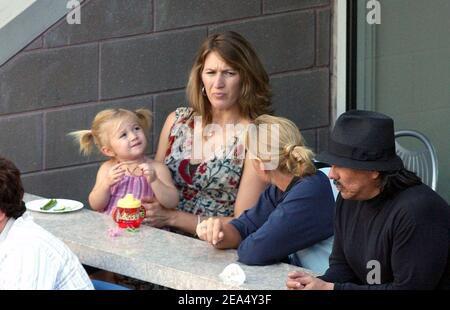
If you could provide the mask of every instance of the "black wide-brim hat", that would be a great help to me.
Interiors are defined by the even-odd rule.
[[[332,165],[362,170],[372,170],[381,171],[398,170],[403,168],[403,161],[396,155],[395,148],[395,141],[393,120],[389,117],[383,114],[370,111],[356,110],[352,110],[342,114],[337,120],[329,139],[328,151],[321,152],[317,157],[317,160]]]

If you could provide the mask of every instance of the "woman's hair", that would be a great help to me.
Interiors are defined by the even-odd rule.
[[[387,197],[391,197],[407,188],[417,185],[420,185],[422,182],[420,178],[415,173],[408,170],[404,168],[392,171],[381,171],[379,179],[380,179],[381,190],[383,195]]]
[[[142,128],[146,137],[151,125],[152,114],[150,110],[146,109],[138,109],[135,111],[120,109],[109,109],[99,112],[94,119],[90,130],[80,130],[69,133],[69,135],[73,136],[80,145],[80,152],[88,156],[92,151],[94,144],[100,149],[104,146],[109,146],[109,135],[104,125],[109,124],[113,121],[118,122],[118,126],[123,121],[130,118],[136,121]]]
[[[253,155],[264,162],[278,162],[277,170],[284,173],[289,173],[295,176],[302,177],[315,174],[316,170],[313,160],[314,155],[313,151],[306,147],[303,139],[297,126],[291,121],[285,118],[268,115],[261,115],[254,120],[257,137],[247,137],[247,149],[249,149],[251,155]],[[252,154],[254,149],[249,145],[257,140],[256,154]]]
[[[16,219],[22,215],[26,211],[26,207],[22,201],[24,193],[24,190],[20,176],[20,172],[14,164],[10,161],[4,158],[0,157],[0,209],[8,218],[12,218]]]
[[[198,52],[191,70],[187,87],[187,97],[195,113],[202,116],[202,121],[206,124],[211,123],[212,119],[211,105],[207,96],[202,94],[202,73],[206,58],[211,52],[216,52],[225,62],[239,73],[241,80],[241,92],[238,102],[242,116],[248,117],[253,120],[258,116],[265,113],[271,113],[270,107],[271,103],[271,92],[269,82],[269,78],[263,66],[256,53],[248,41],[243,38],[240,34],[231,31],[208,36],[201,46]]]

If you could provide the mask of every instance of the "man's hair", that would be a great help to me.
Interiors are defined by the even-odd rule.
[[[10,161],[4,158],[0,157],[0,210],[5,213],[6,217],[13,218],[17,218],[21,216],[26,210],[25,206],[22,200],[24,193],[24,191],[20,176],[20,172],[14,164]]]
[[[380,179],[381,183],[380,183],[383,195],[387,197],[391,197],[404,190],[408,188],[416,185],[420,185],[422,182],[420,178],[415,173],[408,170],[404,168],[399,170],[387,171],[380,171]]]

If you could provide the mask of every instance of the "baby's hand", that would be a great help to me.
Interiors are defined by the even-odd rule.
[[[107,181],[109,186],[113,186],[115,184],[122,178],[125,173],[125,169],[122,167],[125,163],[123,161],[122,163],[114,164],[116,165],[112,166],[108,172],[107,177]]]
[[[148,183],[152,183],[153,182],[157,179],[157,175],[155,170],[154,169],[151,164],[147,163],[143,163],[138,166],[142,171],[143,175],[147,178]]]

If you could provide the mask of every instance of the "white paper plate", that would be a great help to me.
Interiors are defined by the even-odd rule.
[[[75,200],[65,199],[56,199],[57,203],[54,207],[49,210],[41,210],[41,209],[44,205],[50,201],[50,199],[37,199],[39,200],[34,200],[26,203],[27,210],[28,209],[34,211],[46,213],[63,213],[72,212],[83,208],[83,203],[80,202]]]

